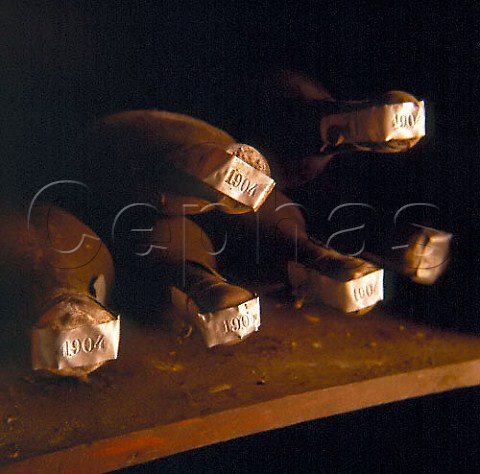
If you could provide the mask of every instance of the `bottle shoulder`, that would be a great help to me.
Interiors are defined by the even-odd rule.
[[[114,277],[113,262],[109,251],[95,232],[70,213],[58,207],[38,202],[29,212],[4,213],[0,217],[0,223],[3,230],[0,237],[0,258],[3,265],[17,269],[29,280],[46,291],[50,288],[60,287],[77,289],[88,292],[90,282],[94,276],[103,275],[107,286],[112,286]]]
[[[137,147],[137,152],[130,156],[139,156],[140,146],[150,150],[157,149],[157,159],[174,149],[187,147],[204,143],[213,143],[227,146],[235,141],[230,135],[221,129],[198,118],[174,112],[158,110],[134,110],[114,114],[102,119],[95,124],[93,130],[93,135],[96,140],[107,142],[113,142],[118,148],[120,144],[128,150],[132,145]]]

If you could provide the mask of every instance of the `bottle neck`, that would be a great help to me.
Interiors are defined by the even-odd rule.
[[[69,330],[84,326],[93,326],[111,321],[117,319],[117,316],[91,295],[87,293],[75,292],[67,290],[60,290],[47,296],[51,298],[44,300],[44,304],[40,309],[40,316],[33,327],[39,329],[58,330]]]
[[[106,361],[117,357],[119,340],[120,319],[101,305],[98,301],[87,295],[66,292],[60,293],[52,300],[31,332],[32,344],[32,367],[36,370],[47,370],[59,375],[82,376],[96,369]]]
[[[372,101],[364,101],[362,102],[323,102],[318,104],[320,124],[320,134],[323,145],[322,150],[330,150],[343,145],[350,145],[359,150],[377,151],[377,149],[390,142],[403,142],[406,148],[409,148],[425,135],[425,121],[424,102],[379,103]]]
[[[263,156],[255,149],[247,145],[233,143],[229,145],[222,145],[211,143],[204,143],[176,151],[169,159],[176,168],[198,182],[196,186],[185,188],[179,195],[187,193],[191,196],[191,208],[195,205],[199,199],[208,201],[206,207],[210,209],[217,208],[222,212],[236,214],[257,210],[269,195],[275,184],[269,175],[270,171],[268,164]],[[173,204],[176,199],[172,196],[169,201]],[[203,212],[199,208],[196,213]]]

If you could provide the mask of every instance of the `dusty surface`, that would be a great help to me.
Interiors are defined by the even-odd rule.
[[[305,393],[313,403],[336,387],[350,387],[344,392],[332,392],[332,400],[325,398],[332,407],[328,414],[427,393],[480,383],[480,346],[478,337],[445,332],[416,325],[377,308],[362,318],[349,318],[336,311],[325,308],[296,310],[290,305],[263,298],[262,329],[241,344],[207,351],[196,331],[184,339],[160,326],[142,326],[123,314],[119,360],[107,364],[84,381],[65,378],[45,379],[30,371],[28,358],[18,345],[9,352],[0,369],[0,465],[20,466],[19,461],[85,444],[93,446],[97,440],[113,440],[123,435],[173,424],[181,426],[191,420],[210,419],[209,415],[222,414],[235,416],[256,417],[245,431],[239,428],[243,420],[232,419],[232,437],[242,433],[262,431],[271,427],[257,415],[267,410],[282,425],[285,407],[275,402]],[[420,375],[441,367],[450,367],[447,371],[432,371],[421,391],[407,388],[411,380],[418,389]],[[366,399],[365,387],[371,382],[376,391],[375,398]],[[319,410],[310,413],[306,404],[304,419],[321,414]],[[257,411],[240,411],[236,408],[257,406]],[[293,414],[283,425],[297,421]],[[297,407],[298,414],[298,421],[302,421],[301,407]],[[150,459],[157,455],[150,445]],[[468,361],[468,374],[461,377]],[[348,400],[335,400],[339,393]],[[209,443],[209,434],[200,434]],[[135,449],[142,450],[142,440]],[[197,439],[190,448],[200,444]]]

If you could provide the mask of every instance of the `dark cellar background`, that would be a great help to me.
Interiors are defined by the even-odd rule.
[[[319,79],[339,99],[361,99],[386,90],[403,89],[426,101],[435,119],[429,123],[430,137],[406,155],[353,155],[333,162],[327,173],[350,185],[349,195],[337,195],[319,179],[295,192],[294,198],[312,203],[308,225],[320,234],[327,210],[336,204],[362,198],[385,216],[407,202],[426,202],[439,206],[433,224],[454,233],[454,256],[448,272],[435,287],[415,287],[404,282],[398,285],[396,304],[428,324],[479,332],[478,246],[479,112],[480,6],[438,3],[344,1],[328,2],[203,2],[172,0],[156,2],[0,2],[0,73],[1,199],[25,206],[42,186],[57,179],[74,179],[81,174],[81,163],[76,160],[73,137],[85,123],[101,115],[134,108],[157,108],[186,113],[205,119],[242,139],[235,119],[248,117],[247,102],[241,101],[247,77],[280,68],[302,71]],[[134,469],[130,472],[186,472],[249,472],[270,467],[274,472],[428,472],[435,467],[439,472],[473,472],[478,461],[479,389],[469,389],[362,411],[293,427],[179,455]]]

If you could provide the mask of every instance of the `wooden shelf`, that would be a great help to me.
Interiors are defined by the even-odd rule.
[[[262,298],[262,329],[240,345],[208,351],[196,332],[184,339],[160,326],[146,326],[123,317],[119,360],[109,363],[90,376],[87,382],[65,379],[44,379],[30,371],[28,358],[12,351],[0,369],[0,473],[105,472],[230,439],[393,401],[480,384],[480,337],[431,329],[400,318],[380,307],[361,318],[350,318],[327,308],[295,310],[290,305]]]

